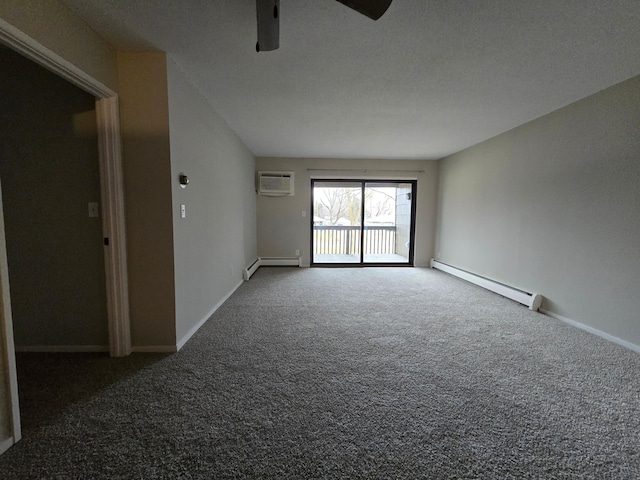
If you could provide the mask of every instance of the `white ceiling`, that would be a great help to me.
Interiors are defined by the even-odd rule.
[[[333,0],[280,0],[280,50],[256,53],[256,19],[255,0],[62,0],[118,49],[159,49],[167,52],[257,156],[436,159],[464,149],[640,73],[640,0],[394,0],[386,14],[376,23]]]

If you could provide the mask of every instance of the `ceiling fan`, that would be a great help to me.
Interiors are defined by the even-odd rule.
[[[279,14],[280,0],[256,0],[258,40],[255,47],[257,52],[274,50],[279,48]],[[386,11],[393,0],[337,0],[337,1],[354,10],[374,20],[378,20]]]

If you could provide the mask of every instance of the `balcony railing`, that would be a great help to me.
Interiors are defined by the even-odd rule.
[[[360,255],[360,244],[361,226],[313,226],[313,236],[314,254],[351,255]],[[365,254],[392,254],[396,253],[396,226],[364,226],[364,246]]]

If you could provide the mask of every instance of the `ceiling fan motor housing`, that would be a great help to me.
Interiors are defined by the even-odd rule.
[[[257,21],[258,33],[258,40],[256,46],[256,51],[271,51],[279,48],[279,18],[280,0],[256,0]]]
[[[271,51],[279,48],[279,16],[280,0],[256,0],[258,40],[256,44],[256,51]],[[391,4],[392,0],[337,0],[337,1],[358,12],[376,21],[384,14]]]
[[[374,20],[378,20],[387,10],[393,0],[337,0],[337,1],[354,10]]]

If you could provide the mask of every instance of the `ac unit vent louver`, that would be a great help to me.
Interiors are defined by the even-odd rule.
[[[258,192],[260,195],[271,196],[294,196],[294,172],[267,172],[263,171],[258,173]]]

